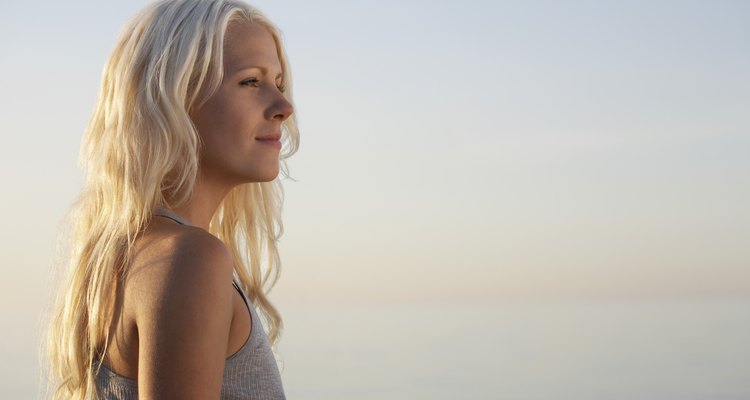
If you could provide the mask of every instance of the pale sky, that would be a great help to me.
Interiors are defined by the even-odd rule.
[[[466,6],[454,1],[263,1],[253,2],[283,29],[290,58],[302,139],[300,151],[289,163],[295,182],[286,182],[285,229],[281,247],[284,270],[273,297],[280,302],[433,300],[466,301],[556,296],[612,297],[732,295],[750,295],[750,19],[750,3],[743,1],[472,1]],[[0,306],[7,314],[32,310],[16,307],[20,298],[33,298],[28,307],[40,305],[57,225],[79,190],[82,176],[75,166],[80,138],[96,98],[102,66],[124,22],[146,1],[3,2],[0,6],[1,85],[0,124],[5,141],[0,154],[0,178],[6,184],[2,204],[8,218],[3,240]]]

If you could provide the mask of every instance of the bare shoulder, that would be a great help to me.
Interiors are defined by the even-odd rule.
[[[197,294],[196,290],[211,290],[214,283],[224,290],[231,279],[233,267],[232,254],[222,241],[200,228],[174,225],[162,225],[148,232],[138,241],[127,279],[126,290],[132,294],[136,304],[131,304],[136,311],[142,306],[149,307],[148,303],[171,294]]]
[[[212,398],[220,389],[227,344],[232,317],[232,292],[231,281],[233,266],[231,253],[219,239],[196,227],[161,224],[146,233],[137,246],[125,287],[126,299],[138,332],[138,371],[139,393],[145,397]]]

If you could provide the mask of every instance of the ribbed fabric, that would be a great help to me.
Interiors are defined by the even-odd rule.
[[[249,338],[239,350],[225,361],[221,394],[221,400],[284,400],[285,396],[277,364],[266,334],[257,313],[246,295],[235,280],[231,282],[239,292],[248,307],[252,321],[252,326]],[[97,391],[100,399],[111,400],[138,400],[138,387],[136,381],[122,376],[112,371],[102,364],[96,379]],[[155,214],[170,218],[181,224],[190,225],[182,218],[166,210],[158,210]]]

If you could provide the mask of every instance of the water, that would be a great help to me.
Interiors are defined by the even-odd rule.
[[[693,399],[750,399],[750,300],[725,300],[610,302],[577,302],[454,305],[438,304],[414,304],[315,306],[311,305],[279,306],[285,318],[286,330],[279,350],[284,363],[282,376],[289,399],[363,400],[376,399],[511,399],[515,400],[588,399],[688,400]],[[10,327],[24,327],[25,332],[11,328],[4,337],[0,386],[0,399],[37,399],[36,335],[27,330],[35,325],[11,321]],[[22,314],[5,314],[12,319]]]
[[[638,399],[750,399],[750,300],[674,301],[530,304],[343,306],[322,308],[300,307],[287,309],[287,331],[280,349],[285,362],[284,378],[289,398],[320,399]]]

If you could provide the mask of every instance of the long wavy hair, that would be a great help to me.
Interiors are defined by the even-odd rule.
[[[95,381],[96,365],[101,362],[108,347],[118,293],[127,277],[135,239],[143,232],[156,208],[177,208],[189,201],[198,172],[201,147],[199,135],[188,114],[215,93],[223,79],[223,43],[228,24],[239,21],[262,24],[274,37],[281,64],[286,98],[292,105],[291,76],[279,29],[255,8],[236,0],[162,0],[149,6],[134,17],[124,28],[104,69],[99,98],[82,142],[80,163],[85,175],[83,190],[70,211],[69,224],[60,239],[68,241],[62,263],[66,273],[50,321],[47,340],[52,398],[96,399]],[[282,328],[280,315],[266,296],[279,277],[280,265],[277,242],[283,230],[280,212],[284,197],[279,176],[274,181],[248,183],[237,186],[228,193],[210,222],[209,231],[223,241],[233,253],[236,274],[263,318],[272,344],[276,344]],[[288,177],[285,159],[295,153],[300,142],[296,119],[293,115],[282,123],[281,176]]]

